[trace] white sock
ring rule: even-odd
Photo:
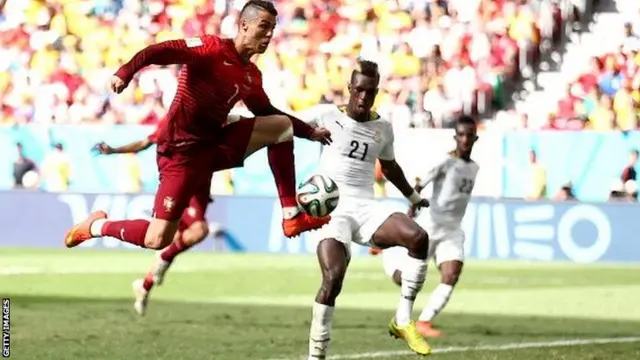
[[[106,219],[99,219],[97,220],[96,220],[92,223],[90,228],[90,232],[92,236],[98,237],[102,236],[102,235],[101,231],[103,226],[107,221]]]
[[[453,286],[446,284],[440,283],[434,290],[430,296],[426,306],[422,311],[419,317],[419,321],[431,321],[435,318],[437,314],[441,312],[448,302],[453,290]]]
[[[397,326],[407,326],[411,321],[411,317],[416,296],[421,290],[426,277],[426,271],[427,267],[426,260],[417,259],[407,256],[401,270],[402,274],[401,295],[395,318]]]
[[[314,302],[313,309],[313,315],[310,328],[309,341],[309,354],[308,359],[311,360],[325,359],[330,339],[331,325],[334,311],[334,307],[332,307]]]
[[[299,211],[298,207],[283,207],[282,210],[284,219],[290,219],[298,215]]]

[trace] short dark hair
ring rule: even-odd
[[[351,77],[351,81],[353,81],[356,74],[360,74],[369,77],[375,78],[378,83],[380,79],[379,67],[377,63],[369,60],[357,59],[356,67],[353,71]]]
[[[265,11],[269,13],[274,16],[278,16],[278,12],[273,2],[274,1],[260,0],[249,0],[243,7],[240,13],[240,18],[242,18],[244,14],[248,11],[252,10]]]
[[[456,123],[459,125],[461,124],[464,125],[468,125],[477,126],[477,121],[472,117],[467,115],[463,115],[458,118]]]

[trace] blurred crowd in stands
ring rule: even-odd
[[[280,13],[276,35],[268,52],[256,60],[264,74],[265,87],[276,107],[300,111],[320,102],[344,102],[347,79],[357,56],[378,61],[384,77],[376,109],[399,127],[447,127],[456,114],[463,112],[489,117],[494,110],[507,108],[519,79],[531,72],[544,40],[557,41],[561,28],[561,11],[553,0],[276,0]],[[68,124],[93,123],[154,124],[164,115],[175,93],[178,67],[151,67],[143,71],[124,94],[116,97],[108,93],[106,85],[112,73],[140,49],[155,42],[209,33],[229,37],[235,36],[238,13],[245,0],[23,0],[8,2],[0,19],[0,101],[0,124]],[[599,115],[608,107],[619,112],[624,102],[639,95],[630,93],[628,99],[615,95],[617,90],[627,88],[630,83],[622,81],[618,86],[608,85],[603,92],[592,86],[585,88],[585,96],[596,97],[595,103],[589,103],[600,128],[606,126],[606,115]],[[619,69],[626,74],[637,67],[623,67],[626,51],[603,58],[603,68],[610,72]]]
[[[567,86],[566,95],[558,102],[557,111],[549,114],[547,129],[573,130],[582,129],[605,130],[619,130],[626,131],[639,129],[638,115],[640,115],[640,2],[636,2],[625,13],[624,36],[620,38],[620,43],[615,45],[615,51],[599,51],[591,60],[591,64],[588,70],[581,73]],[[615,41],[619,38],[612,33],[608,41]]]

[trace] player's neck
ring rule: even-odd
[[[353,111],[350,111],[348,107],[347,107],[345,112],[347,116],[354,120],[358,122],[365,122],[369,121],[371,116],[370,112],[367,112],[356,115]]]
[[[235,48],[238,54],[245,63],[248,63],[253,55],[255,55],[254,51],[249,49],[249,47],[245,45],[244,40],[238,37],[234,41]]]
[[[471,161],[470,154],[471,156],[471,152],[464,152],[457,150],[456,149],[455,154],[456,156],[462,160],[466,162],[470,162]]]

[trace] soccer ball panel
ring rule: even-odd
[[[296,198],[299,206],[309,215],[315,217],[323,217],[329,215],[337,207],[339,200],[339,192],[337,184],[329,177],[317,174],[312,176],[306,181],[300,184]]]

